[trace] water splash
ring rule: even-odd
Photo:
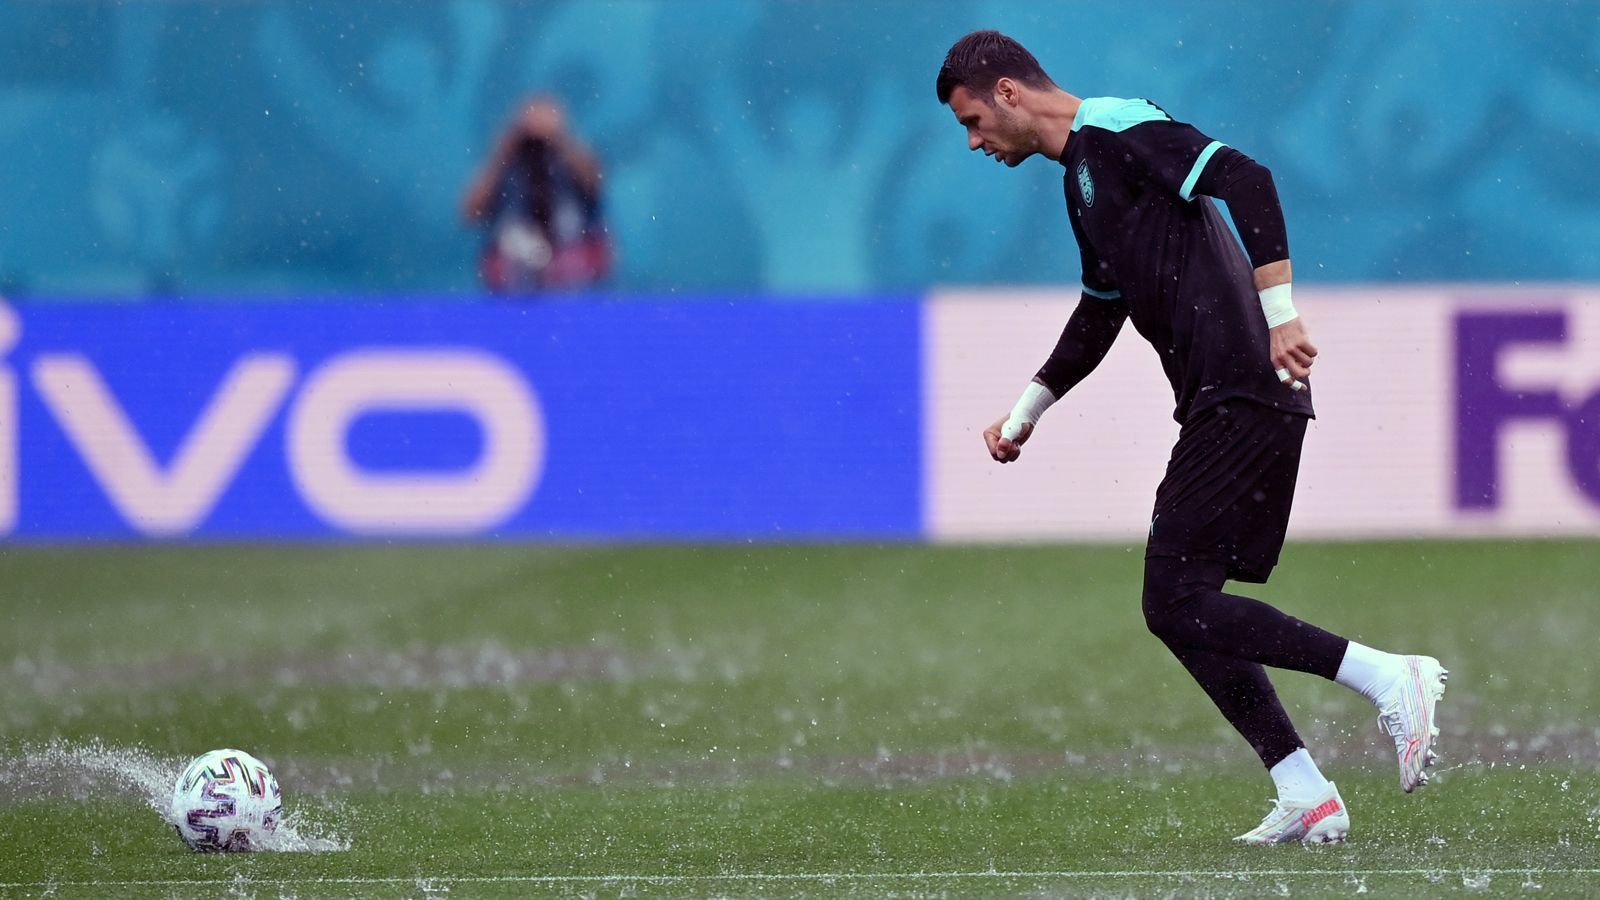
[[[174,784],[190,760],[186,758],[159,755],[138,746],[110,746],[98,741],[79,743],[55,741],[39,746],[25,746],[13,755],[0,756],[0,796],[81,800],[108,797],[136,796],[168,826],[172,826],[171,803]],[[347,850],[351,844],[328,819],[331,809],[316,809],[294,802],[264,850],[276,852],[329,852]]]
[[[84,744],[54,741],[41,746],[23,746],[18,753],[5,759],[4,771],[0,773],[0,790],[13,795],[38,798],[62,798],[78,800],[130,794],[140,799],[167,822],[173,786],[188,760],[159,756],[140,747],[112,747],[97,741]]]
[[[262,849],[269,852],[310,852],[315,853],[344,851],[350,849],[350,840],[337,832],[333,823],[324,819],[323,815],[328,810],[309,810],[302,806],[287,814]]]

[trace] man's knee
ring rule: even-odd
[[[1142,607],[1147,626],[1151,632],[1164,641],[1171,641],[1185,625],[1185,611],[1195,597],[1220,590],[1226,579],[1226,566],[1220,563],[1175,557],[1146,557]]]

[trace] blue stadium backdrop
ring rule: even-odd
[[[989,464],[977,435],[1049,350],[1079,277],[1056,168],[1040,159],[1013,173],[972,155],[931,87],[945,48],[968,29],[997,26],[1031,46],[1064,87],[1082,95],[1145,96],[1272,166],[1286,206],[1299,290],[1325,351],[1295,526],[1297,536],[1600,534],[1600,290],[1600,40],[1597,3],[1445,2],[1018,3],[1013,0],[388,0],[384,2],[0,0],[0,538],[23,540],[334,538],[1136,540],[1171,437],[1166,386],[1129,336],[1063,414],[1105,429],[1052,428],[1036,437],[1027,467]],[[517,101],[536,90],[557,93],[606,166],[605,199],[620,263],[598,294],[516,304],[484,298],[476,279],[477,235],[459,221],[460,194]]]
[[[1600,280],[1600,15],[1594,2],[1276,2],[1020,3],[1013,0],[694,0],[388,0],[378,3],[260,0],[244,3],[0,0],[0,293],[15,297],[434,294],[467,298],[475,290],[474,236],[457,222],[458,195],[515,99],[529,90],[555,90],[608,165],[608,209],[621,253],[618,293],[725,292],[865,298],[937,284],[1057,283],[1077,277],[1057,184],[1045,161],[1021,176],[971,158],[931,88],[944,48],[971,27],[997,26],[1025,40],[1066,88],[1083,95],[1146,96],[1273,167],[1290,216],[1298,275],[1323,282]]]

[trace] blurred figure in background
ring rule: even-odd
[[[594,287],[605,279],[611,267],[611,244],[602,216],[600,164],[590,149],[568,130],[562,105],[549,96],[534,96],[525,102],[496,144],[494,152],[473,179],[462,204],[464,218],[483,227],[485,239],[480,265],[481,278],[492,293],[524,294]]]

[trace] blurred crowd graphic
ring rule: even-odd
[[[395,0],[379,4],[260,0],[250,3],[7,3],[0,38],[0,203],[25,212],[0,229],[0,292],[17,297],[456,296],[598,287],[617,294],[873,298],[944,285],[1074,284],[1078,262],[1062,213],[1058,174],[1036,159],[1027,177],[1007,178],[971,155],[934,96],[933,77],[950,41],[974,27],[998,27],[1031,47],[1065,88],[1081,96],[1147,97],[1271,167],[1283,198],[1302,282],[1600,281],[1600,20],[1592,3],[1216,3],[1153,2],[1125,8],[1041,7],[987,0],[769,2],[765,0]]]

